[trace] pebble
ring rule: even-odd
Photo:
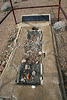
[[[11,37],[8,41],[9,42],[13,42],[15,40],[16,36]]]
[[[16,28],[14,31],[14,33],[17,33],[18,29]]]
[[[25,69],[28,69],[28,65],[25,65]]]
[[[30,70],[30,64],[28,67],[28,70]]]
[[[67,73],[65,73],[65,76],[67,76]]]
[[[15,0],[13,0],[14,5],[16,3],[18,2]]]
[[[21,81],[25,82],[25,81],[22,77]]]
[[[33,84],[32,87],[32,89],[35,89],[36,88]]]
[[[3,55],[3,52],[2,53]]]
[[[13,51],[13,47],[11,50]]]
[[[32,75],[35,76],[36,72],[34,71],[33,70]]]
[[[7,42],[11,42],[10,38]]]
[[[25,58],[24,60],[23,58],[22,63],[26,62]]]
[[[6,55],[7,60],[9,57],[9,55]]]
[[[43,53],[40,51],[39,54],[40,55]]]
[[[2,65],[5,65],[6,63],[6,61],[4,61],[3,60]]]
[[[35,63],[38,64],[38,61]]]
[[[9,46],[8,44],[8,48],[11,48],[10,44]]]
[[[15,36],[14,35],[11,39],[13,42],[16,37],[17,36]]]

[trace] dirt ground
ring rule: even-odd
[[[1,59],[1,58],[4,52],[5,48],[7,44],[8,39],[11,33],[11,32],[15,32],[13,30],[16,26],[14,22],[14,19],[12,13],[11,13],[0,26],[0,61]],[[51,14],[51,21],[52,25],[56,20],[57,22],[57,15],[58,17],[57,13],[57,11],[58,13],[57,8],[53,8],[55,7],[51,8],[36,8],[32,9],[20,10],[15,11],[16,18],[18,23],[22,21],[22,15],[33,14]],[[66,45],[62,46],[62,50],[60,47],[59,49],[60,53],[59,51],[59,55],[61,59],[61,64],[62,70],[64,67],[66,71],[67,67],[66,67],[67,65],[66,61],[67,61],[66,55],[67,53],[67,48],[66,50],[67,46],[66,47],[67,39],[67,34],[66,36],[67,31],[60,33],[61,37],[57,37],[58,44],[58,48],[61,43],[61,45],[64,44]],[[60,0],[23,0],[23,2],[20,1],[22,0],[17,0],[17,3],[12,5],[14,5],[14,7],[20,7],[33,6],[44,5],[49,4],[47,5],[52,4],[58,4],[58,1]],[[61,4],[66,13],[67,13],[67,0],[62,0]],[[1,12],[1,9],[0,11],[0,21],[4,16],[4,14],[5,16],[7,12]],[[65,20],[65,23],[66,21],[63,15],[62,16],[62,12],[60,12],[60,20]],[[0,9],[5,2],[2,2],[2,0],[0,0]],[[63,41],[62,42],[59,42],[59,40],[61,41],[63,38]],[[65,87],[67,88],[66,84]]]

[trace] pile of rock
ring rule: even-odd
[[[5,3],[1,8],[1,11],[5,12],[10,10],[11,8],[11,6],[9,2]]]

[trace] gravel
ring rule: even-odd
[[[9,2],[5,3],[1,8],[1,11],[5,12],[10,10],[11,8],[11,6]]]

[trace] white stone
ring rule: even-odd
[[[28,65],[25,65],[25,69],[28,69]]]
[[[22,63],[26,62],[25,58],[24,60],[23,58]]]
[[[43,53],[40,51],[39,54],[40,55]]]
[[[41,80],[41,85],[43,85],[43,80]]]
[[[35,89],[36,88],[33,84],[32,87],[32,89]]]

